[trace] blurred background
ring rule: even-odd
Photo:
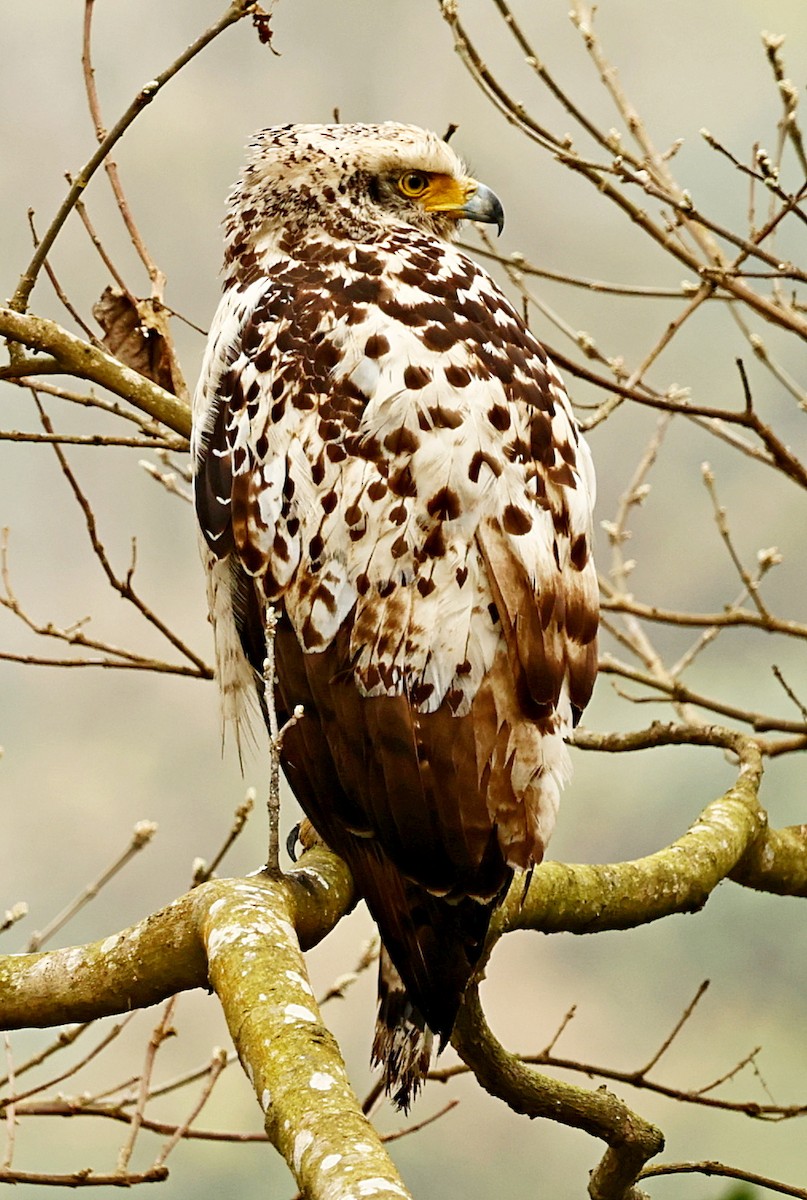
[[[397,119],[443,130],[455,123],[454,146],[504,201],[508,221],[499,248],[556,273],[629,284],[674,288],[687,276],[588,185],[529,142],[494,110],[460,63],[437,3],[420,0],[286,0],[273,10],[274,54],[244,21],[226,32],[163,90],[114,151],[129,201],[150,252],[168,277],[166,301],[193,324],[206,329],[218,300],[222,204],[255,128],[294,121]],[[214,856],[249,785],[258,789],[257,809],[223,869],[238,875],[264,861],[265,745],[259,736],[240,764],[231,744],[222,756],[216,692],[210,683],[133,671],[45,668],[0,661],[0,911],[24,899],[30,915],[2,939],[3,951],[18,950],[125,847],[134,823],[147,817],[160,825],[154,841],[58,936],[57,945],[93,940],[134,922],[188,888],[194,858]],[[652,1057],[704,979],[712,985],[653,1076],[682,1090],[705,1087],[760,1046],[759,1055],[720,1094],[760,1103],[807,1104],[805,921],[799,901],[758,895],[725,883],[700,914],[594,938],[511,934],[495,951],[482,994],[490,1023],[507,1046],[527,1052],[546,1046],[572,1004],[577,1011],[556,1049],[568,1058],[630,1071]],[[756,142],[773,151],[781,104],[759,36],[765,26],[785,35],[784,60],[802,95],[807,57],[807,10],[801,0],[613,1],[600,7],[596,28],[656,146],[684,139],[672,168],[699,206],[727,225],[743,229],[749,188],[698,134],[704,126],[746,162]],[[764,593],[776,614],[804,621],[804,511],[777,476],[681,419],[668,432],[647,500],[632,520],[633,589],[641,599],[693,611],[717,611],[741,588],[718,534],[700,466],[710,460],[739,553],[752,565],[758,550],[776,545],[783,556]],[[44,0],[8,7],[0,18],[0,291],[10,296],[31,254],[28,208],[42,233],[95,143],[80,73],[82,4]],[[462,1079],[429,1089],[412,1115],[419,1120],[455,1096],[461,1104],[442,1120],[391,1148],[415,1196],[580,1198],[602,1148],[581,1133],[516,1117]],[[83,520],[49,447],[0,441],[0,525],[9,528],[9,575],[19,601],[36,620],[65,626],[91,615],[88,632],[120,645],[169,657],[159,637],[109,589],[89,548]],[[617,861],[649,853],[673,840],[733,779],[732,767],[715,751],[675,748],[612,758],[578,752],[550,855],[566,861]],[[76,447],[66,453],[97,513],[99,534],[116,569],[125,574],[137,539],[136,584],[147,602],[209,663],[213,656],[191,507],[159,486],[139,464],[143,451]],[[94,22],[94,66],[105,122],[110,128],[141,86],[162,70],[222,11],[212,0],[97,0]],[[743,355],[758,406],[797,452],[804,445],[803,412],[757,361],[723,305],[715,304],[680,334],[648,374],[656,388],[689,387],[694,402],[739,408],[743,398],[734,359]],[[772,1124],[614,1087],[636,1110],[665,1129],[669,1161],[714,1159],[807,1187],[807,1140],[799,1120]],[[739,705],[796,717],[770,669],[776,661],[799,696],[807,694],[804,647],[730,631],[699,658],[691,685]],[[619,298],[538,278],[529,286],[542,303],[633,369],[680,309],[680,301]],[[159,1195],[170,1200],[208,1194],[292,1197],[294,1185],[282,1161],[266,1148],[207,1142],[181,1145]],[[515,9],[540,56],[579,105],[605,130],[618,120],[568,12],[568,0],[545,0]],[[112,1170],[121,1133],[111,1122],[46,1118],[19,1127],[15,1165],[29,1171]],[[536,79],[488,0],[465,0],[458,10],[490,67],[536,119],[562,134],[572,122]],[[652,411],[626,405],[590,434],[600,484],[599,519],[611,520],[658,420]],[[215,998],[193,994],[179,999],[176,1037],[158,1059],[157,1078],[171,1079],[228,1040]],[[340,1041],[359,1095],[370,1085],[367,1064],[374,1014],[373,970],[324,1014]],[[109,278],[74,215],[50,259],[73,304],[87,317]],[[84,197],[93,221],[133,292],[148,295],[147,284],[101,171]],[[352,968],[372,930],[362,908],[309,956],[316,991]],[[153,1019],[145,1013],[80,1078],[81,1089],[98,1089],[138,1073]],[[259,1130],[259,1113],[246,1079],[235,1067],[225,1073],[199,1123],[208,1128]],[[770,762],[761,798],[776,826],[805,819],[802,764],[792,756]],[[669,712],[660,704],[632,706],[602,677],[585,721],[591,729],[639,728]],[[649,1183],[653,1200],[707,1200],[728,1195],[727,1181],[681,1176]],[[60,653],[0,608],[0,650],[23,655]],[[25,391],[2,384],[0,428],[37,430],[37,415]],[[60,432],[120,431],[97,415],[53,400],[45,404]],[[185,323],[173,323],[181,362],[192,386],[205,338]],[[803,379],[804,353],[772,329],[759,329],[785,369]],[[44,275],[33,293],[31,309],[73,327]],[[532,323],[538,336],[580,359],[571,340],[540,312]],[[660,629],[655,644],[674,660],[696,635]],[[13,1035],[18,1061],[51,1039],[45,1032]],[[169,1097],[154,1112],[174,1121],[191,1102]],[[591,406],[600,398],[587,384],[571,383],[576,401]],[[146,1134],[135,1161],[147,1165],[157,1143]],[[600,530],[599,561],[607,571],[611,549]],[[384,1110],[381,1128],[399,1128],[403,1119]],[[297,819],[289,797],[283,826]],[[778,253],[797,256],[786,237]]]

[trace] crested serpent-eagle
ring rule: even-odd
[[[290,785],[317,832],[349,865],[383,938],[379,1021],[373,1050],[399,1103],[406,1104],[428,1064],[432,1032],[445,1042],[481,952],[492,912],[517,870],[541,861],[569,769],[565,739],[589,699],[596,671],[597,589],[591,554],[593,469],[560,376],[523,320],[486,271],[451,244],[462,220],[503,224],[502,206],[492,190],[470,177],[452,148],[432,132],[388,122],[380,125],[289,125],[260,131],[227,208],[223,296],[214,319],[194,406],[195,487],[224,714],[238,721],[261,682],[267,605],[275,606],[276,707],[281,719],[301,704],[305,713],[282,740],[282,765]]]

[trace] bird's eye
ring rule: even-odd
[[[400,191],[404,196],[412,198],[418,197],[426,191],[429,185],[429,181],[428,177],[425,173],[417,171],[410,171],[400,176],[398,180],[398,187]]]

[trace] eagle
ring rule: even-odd
[[[485,270],[452,244],[464,220],[503,226],[503,206],[493,191],[473,178],[447,141],[416,126],[391,123],[285,125],[261,130],[227,203],[222,297],[212,324],[194,405],[195,494],[224,716],[242,722],[256,693],[264,710],[267,612],[274,612],[274,706],[281,722],[302,705],[302,716],[287,727],[280,756],[287,781],[317,833],[346,863],[380,931],[379,1014],[372,1054],[396,1103],[407,1107],[429,1065],[433,1036],[444,1046],[484,946],[491,916],[515,875],[541,862],[570,769],[565,741],[590,697],[596,672],[597,586],[591,551],[595,474],[560,375],[518,312]]]

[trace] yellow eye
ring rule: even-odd
[[[398,187],[400,192],[406,197],[415,198],[420,196],[429,188],[429,178],[424,172],[416,171],[410,171],[400,176],[398,180]]]

